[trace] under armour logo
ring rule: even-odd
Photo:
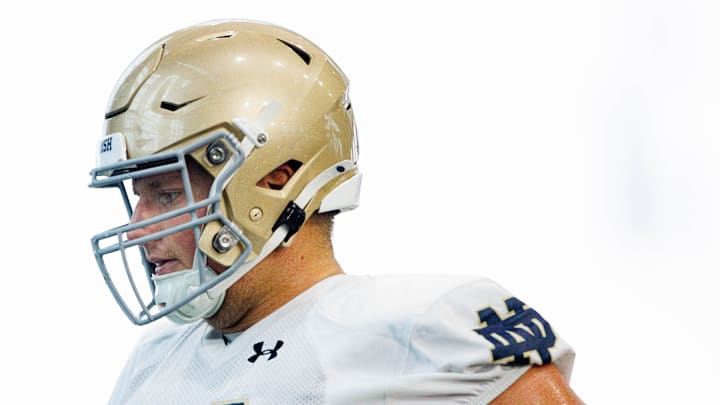
[[[269,356],[267,360],[271,360],[277,356],[277,351],[282,347],[284,343],[282,340],[278,340],[276,343],[274,348],[272,349],[263,350],[264,342],[259,342],[253,345],[253,350],[254,348],[255,354],[246,360],[250,361],[249,362],[253,363],[258,360],[259,356]]]
[[[530,364],[531,359],[527,356],[533,351],[537,353],[540,358],[539,365],[550,363],[552,359],[548,348],[555,347],[556,337],[550,325],[541,315],[531,308],[527,308],[523,302],[513,297],[505,301],[508,311],[515,314],[501,320],[493,308],[488,308],[478,311],[480,322],[488,326],[473,330],[484,337],[494,346],[492,350],[493,360],[505,363],[509,357],[513,359],[507,364],[518,365]]]

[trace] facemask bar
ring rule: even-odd
[[[93,250],[99,267],[109,289],[122,310],[131,321],[140,325],[154,321],[175,311],[231,276],[241,263],[245,262],[252,249],[250,241],[243,235],[242,231],[223,214],[220,205],[224,188],[252,150],[252,146],[239,142],[231,133],[219,132],[176,151],[104,165],[91,171],[92,178],[90,187],[99,188],[115,187],[119,189],[129,218],[131,218],[133,210],[124,181],[174,171],[180,171],[185,190],[187,206],[131,224],[127,224],[96,235],[92,239]],[[199,287],[180,301],[160,309],[155,300],[155,285],[152,279],[154,266],[147,261],[142,248],[143,244],[192,228],[194,232],[196,247],[195,257],[204,259],[205,255],[199,250],[200,233],[204,225],[215,221],[219,222],[230,231],[243,248],[243,252],[231,268],[209,281],[202,270],[198,272]],[[190,153],[213,143],[221,139],[230,147],[230,155],[212,185],[207,198],[198,202],[193,201],[191,184],[185,160]],[[126,252],[132,248],[139,249],[146,280],[152,293],[149,301],[144,300],[139,291]],[[123,295],[114,282],[107,265],[105,256],[119,253],[132,294],[127,293]],[[131,240],[127,240],[127,233],[186,214],[190,215],[190,221],[155,233]],[[140,307],[140,312],[135,315],[126,300],[130,294]],[[208,210],[204,216],[198,217],[196,211],[204,207]],[[204,260],[197,261],[201,266],[205,266]]]

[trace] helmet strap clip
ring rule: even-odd
[[[282,225],[287,225],[288,232],[284,239],[284,242],[288,242],[291,238],[299,229],[305,221],[306,215],[305,211],[293,201],[290,201],[272,228],[273,232]]]

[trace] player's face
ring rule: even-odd
[[[132,224],[186,206],[185,190],[180,172],[170,172],[138,179],[133,182],[133,190],[138,198],[131,220]],[[196,245],[192,228],[143,244],[147,260],[155,265],[155,273],[159,275],[192,268]],[[207,197],[213,179],[193,162],[189,162],[188,166],[193,190],[193,197],[196,202]],[[127,237],[131,240],[175,226],[188,222],[191,218],[190,214],[185,214],[129,232]],[[196,211],[199,216],[205,215],[205,209]]]

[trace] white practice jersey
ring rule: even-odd
[[[230,341],[202,321],[186,325],[173,325],[162,320],[143,337],[130,357],[110,400],[110,404],[241,404],[245,405],[320,404],[485,404],[503,392],[532,365],[554,362],[569,379],[574,353],[537,312],[489,279],[430,276],[363,276],[337,275],[322,281]]]

